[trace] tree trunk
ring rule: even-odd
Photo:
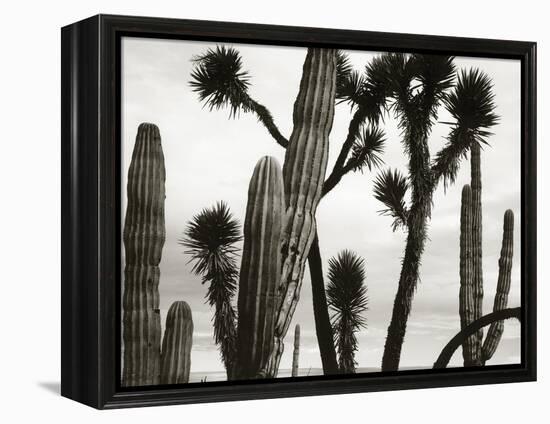
[[[427,220],[430,215],[433,189],[432,184],[432,176],[426,129],[411,127],[407,133],[408,143],[410,147],[409,156],[409,177],[412,186],[411,201],[411,206],[407,222],[408,233],[397,293],[394,302],[392,316],[387,335],[382,362],[382,371],[396,371],[399,366],[400,357],[413,298],[418,283],[420,262],[424,250],[427,233]]]
[[[311,279],[314,315],[317,337],[323,369],[324,375],[338,374],[338,367],[332,327],[330,321],[326,296],[321,258],[320,253],[318,235],[316,234],[309,253],[308,261]]]
[[[391,321],[389,326],[383,354],[382,367],[382,371],[397,371],[399,366],[401,351],[405,336],[408,317],[410,313],[412,301],[416,288],[418,279],[419,267],[421,256],[424,249],[426,234],[426,226],[427,216],[420,210],[412,212],[409,216],[409,229],[399,282],[398,289],[394,302]]]

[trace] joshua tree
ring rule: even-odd
[[[368,300],[366,287],[364,283],[365,277],[364,260],[348,249],[338,253],[338,257],[329,259],[327,293],[329,306],[333,313],[332,322],[339,359],[339,368],[342,373],[354,373],[356,364],[354,357],[358,347],[356,332],[366,326],[366,320],[363,315],[367,308]]]
[[[476,69],[471,69],[467,71],[461,71],[455,88],[445,100],[446,107],[456,123],[453,128],[447,150],[457,149],[463,149],[464,143],[470,145],[471,163],[471,179],[472,203],[471,209],[472,221],[472,262],[473,320],[479,319],[482,314],[483,291],[482,250],[482,234],[481,167],[480,160],[482,144],[487,144],[487,139],[490,134],[487,130],[498,122],[498,116],[494,113],[495,107],[491,80],[488,76]],[[483,339],[483,332],[481,328],[472,339],[472,353],[478,353],[467,360],[472,364],[480,364],[480,355]],[[454,182],[459,162],[449,162],[441,161],[441,171],[446,182]],[[444,149],[441,156],[449,156]]]
[[[383,149],[384,139],[383,132],[377,126],[385,101],[384,88],[377,79],[377,75],[367,66],[363,74],[353,71],[349,59],[341,52],[336,52],[336,99],[352,104],[353,116],[349,125],[348,133],[331,173],[324,182],[321,196],[325,195],[335,187],[345,174],[377,166],[382,163],[380,156]],[[237,50],[221,46],[214,49],[208,49],[204,54],[194,58],[195,67],[191,75],[191,87],[211,109],[229,108],[231,117],[236,117],[238,112],[254,113],[279,145],[286,148],[290,143],[278,130],[268,109],[250,97],[248,92],[250,75],[243,68],[242,58]],[[326,374],[336,373],[338,369],[326,299],[318,237],[316,233],[309,250],[308,259],[312,285],[315,321],[323,368]]]
[[[455,69],[452,57],[427,55],[383,54],[377,58],[372,66],[378,71],[379,79],[384,80],[390,109],[398,120],[405,152],[408,157],[408,179],[397,172],[383,172],[375,183],[375,195],[387,208],[380,212],[394,217],[393,230],[401,226],[407,230],[407,238],[398,287],[385,346],[382,364],[383,371],[397,370],[413,297],[418,283],[420,263],[427,235],[427,223],[430,217],[433,193],[440,179],[444,180],[445,184],[454,182],[460,163],[474,144],[482,142],[488,134],[487,129],[495,124],[490,80],[478,70],[460,74],[458,83],[453,92],[448,93],[454,83]],[[429,149],[428,139],[438,114],[438,108],[443,102],[455,120],[446,144],[432,161]],[[481,78],[490,83],[478,85],[483,91],[473,96],[471,89],[463,89]],[[406,205],[404,198],[410,188],[410,205]]]
[[[236,291],[238,274],[236,260],[237,248],[235,244],[241,240],[239,221],[235,220],[225,202],[218,202],[215,206],[203,210],[189,222],[179,243],[187,248],[185,252],[192,256],[190,261],[194,262],[192,270],[196,274],[202,276],[202,284],[209,283],[206,297],[210,305],[215,307],[214,318],[214,335],[215,343],[219,345],[223,362],[227,370],[228,378],[232,377],[236,345],[236,313],[232,303]]]

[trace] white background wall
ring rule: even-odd
[[[184,1],[98,0],[85,2],[67,1],[3,2],[1,26],[0,105],[1,109],[0,162],[1,201],[0,206],[0,254],[2,269],[0,281],[0,421],[5,422],[107,422],[224,422],[346,422],[421,422],[425,423],[484,422],[515,423],[522,421],[542,422],[548,415],[547,326],[549,322],[546,282],[547,230],[543,197],[549,194],[545,182],[550,175],[542,160],[549,153],[544,141],[549,136],[544,118],[549,115],[547,95],[549,68],[546,44],[550,40],[543,2],[526,0],[517,2],[466,0],[455,2],[398,0],[378,2],[342,0],[282,1],[269,2],[237,0]],[[539,42],[539,153],[539,383],[440,389],[198,405],[98,412],[59,396],[60,316],[60,188],[59,132],[60,124],[60,27],[99,12],[106,13],[312,26],[411,33],[531,40]]]

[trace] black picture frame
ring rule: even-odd
[[[104,15],[98,15],[62,28],[62,57],[61,127],[62,249],[62,370],[61,395],[99,409],[344,393],[532,381],[536,380],[536,248],[536,42],[526,42],[267,25]],[[351,376],[307,377],[262,381],[225,382],[125,389],[120,388],[120,225],[120,180],[120,41],[123,36],[323,47],[381,51],[400,51],[517,59],[521,61],[521,230],[522,356],[520,365],[434,370],[404,371]]]

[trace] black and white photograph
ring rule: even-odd
[[[385,373],[452,368],[468,370],[522,364],[521,211],[521,61],[512,59],[200,41],[124,36],[121,41],[121,148],[120,271],[121,313],[120,380],[123,387]]]
[[[550,33],[543,3],[466,0],[447,6],[436,0],[369,2],[354,0],[202,1],[136,0],[25,0],[3,4],[2,129],[2,286],[0,423],[141,424],[205,423],[226,424],[395,424],[539,424],[547,414],[550,369],[545,362],[550,312],[547,302],[548,249],[549,143],[549,115]]]

